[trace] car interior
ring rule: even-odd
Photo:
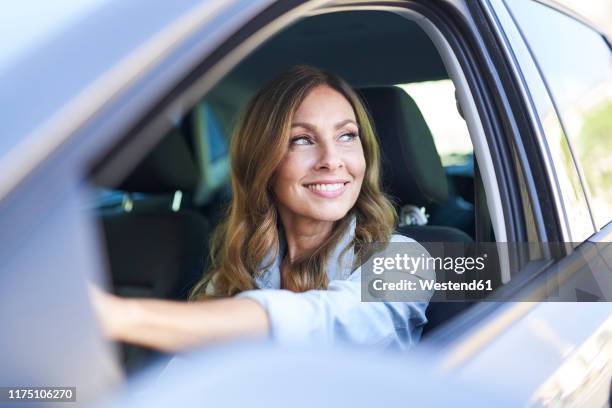
[[[262,85],[282,70],[294,64],[305,63],[336,73],[346,79],[358,91],[371,114],[383,154],[383,185],[401,215],[397,231],[420,242],[454,242],[495,241],[474,155],[466,155],[462,164],[444,166],[430,128],[414,98],[397,85],[449,79],[449,75],[434,43],[418,24],[399,15],[383,11],[345,11],[309,16],[283,30],[246,57],[216,84],[166,135],[123,180],[99,185],[93,207],[105,237],[109,269],[114,291],[120,295],[185,300],[190,290],[206,270],[209,240],[231,197],[229,178],[229,142],[235,122],[243,106]],[[424,329],[424,337],[472,305],[468,302],[433,302],[427,309],[428,324]],[[128,371],[141,367],[157,353],[138,347],[124,345],[124,364]],[[461,114],[459,102],[454,100],[457,110]]]

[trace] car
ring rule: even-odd
[[[429,360],[428,386],[438,390],[448,381],[487,383],[522,404],[603,406],[609,398],[612,375],[612,192],[612,46],[606,34],[580,16],[552,1],[519,0],[357,1],[233,0],[129,1],[110,0],[70,6],[33,27],[26,38],[16,30],[14,41],[22,47],[0,60],[0,95],[3,129],[0,144],[0,201],[2,278],[0,287],[2,332],[0,386],[75,386],[80,403],[99,401],[135,375],[169,357],[140,347],[104,341],[88,299],[87,285],[90,280],[120,295],[184,300],[207,267],[209,242],[230,198],[228,141],[240,110],[257,89],[277,73],[293,64],[308,63],[340,74],[359,92],[372,116],[384,157],[384,183],[400,214],[399,232],[424,243],[446,243],[493,249],[492,267],[479,277],[491,281],[495,292],[449,299],[433,298],[421,343],[406,354]],[[19,18],[28,4],[18,5],[3,19]]]

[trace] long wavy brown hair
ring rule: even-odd
[[[225,220],[218,227],[211,239],[211,266],[190,293],[190,300],[200,300],[210,297],[231,296],[242,291],[256,288],[255,277],[270,265],[261,265],[270,251],[278,257],[280,221],[272,188],[274,173],[288,151],[290,130],[293,115],[306,96],[317,86],[326,85],[343,95],[351,104],[355,114],[366,163],[366,169],[360,193],[354,206],[344,218],[336,222],[329,237],[314,251],[290,264],[286,286],[297,292],[327,288],[328,280],[325,266],[332,250],[350,226],[351,214],[356,217],[355,237],[344,250],[354,249],[358,261],[364,244],[388,241],[396,223],[396,213],[391,203],[381,190],[380,173],[380,150],[370,118],[360,98],[344,80],[335,75],[307,65],[297,65],[285,71],[264,86],[251,100],[242,114],[232,137],[230,153],[232,198]]]

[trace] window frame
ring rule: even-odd
[[[493,48],[495,55],[489,55],[490,48],[496,43],[490,30],[483,36],[480,27],[453,5],[433,4],[417,1],[407,1],[403,3],[374,1],[334,4],[321,8],[312,7],[310,15],[352,9],[392,10],[408,12],[427,21],[440,32],[452,53],[456,57],[471,95],[466,95],[467,88],[460,92],[460,96],[467,98],[474,104],[474,113],[483,129],[484,141],[495,170],[492,175],[498,188],[505,226],[507,232],[506,239],[511,242],[522,242],[526,240],[522,203],[516,172],[522,171],[531,198],[544,194],[537,186],[541,180],[534,181],[534,175],[529,167],[523,167],[527,153],[522,144],[521,132],[531,132],[530,127],[524,122],[525,114],[515,117],[517,111],[521,112],[525,109],[519,94],[510,79],[511,75],[497,45]],[[195,79],[216,63],[222,64],[224,53],[230,54],[242,39],[246,38],[265,23],[251,22],[245,26],[231,39],[216,50],[214,58],[207,59],[190,75],[190,79],[197,82],[189,88],[184,80],[171,95],[175,97],[183,92],[192,94],[184,99],[195,104],[213,84],[205,76]],[[452,325],[452,329],[443,331],[454,333],[453,340],[457,334],[467,332],[494,312],[500,304],[494,303],[484,303]],[[172,112],[172,107],[157,106],[141,122],[141,127],[135,127],[131,133],[132,139],[147,132],[148,128],[164,124],[150,119],[165,112]],[[545,213],[535,211],[541,207],[534,204],[534,219],[538,220],[537,230],[540,241],[545,241],[552,235],[557,236],[556,223],[545,223]],[[517,257],[510,260],[510,266],[523,269],[531,276],[544,269],[549,261],[528,263]],[[513,148],[520,161],[511,160]],[[184,101],[179,107],[186,109],[190,104]],[[440,342],[443,336],[437,336],[436,341]],[[173,110],[174,117],[181,111]],[[228,72],[233,66],[220,71]],[[516,224],[511,220],[522,220]]]
[[[588,186],[582,163],[572,141],[566,125],[566,120],[560,107],[558,102],[553,93],[549,76],[542,67],[541,59],[534,49],[532,44],[525,32],[521,22],[507,2],[507,0],[502,0],[505,6],[531,55],[531,57],[539,72],[540,77],[545,86],[550,100],[555,113],[556,119],[562,131],[564,139],[568,145],[576,175],[582,190],[589,213],[593,228],[592,233],[595,233],[604,227],[612,218],[606,220],[604,224],[599,226],[593,208],[590,188]],[[562,15],[576,24],[582,26],[587,30],[591,31],[594,36],[599,38],[609,49],[612,53],[612,46],[606,35],[577,14],[566,8],[546,0],[530,0],[538,4],[552,13],[556,13]]]
[[[545,127],[541,120],[540,113],[545,110],[551,112],[550,116],[552,125],[560,130],[570,149],[571,145],[546,79],[534,54],[516,19],[504,0],[487,0],[487,6],[490,19],[495,22],[497,34],[512,65],[515,76],[523,94],[530,105],[529,110],[530,120],[534,124],[537,142],[535,148],[539,149],[544,159],[542,169],[548,180],[554,203],[552,210],[556,213],[561,231],[561,237],[555,241],[571,243],[576,246],[597,230],[593,218],[588,197],[588,193],[584,187],[584,181],[572,153],[572,163],[581,193],[585,199],[584,204],[588,210],[589,223],[593,230],[585,235],[572,228],[572,220],[568,219],[568,213],[565,209],[567,204],[557,178],[554,161],[548,148],[549,144],[546,135]],[[563,9],[553,6],[551,3],[537,0],[531,0],[550,8],[554,11],[564,14],[582,24],[586,23]],[[568,246],[567,254],[572,253],[572,248]]]

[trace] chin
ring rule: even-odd
[[[319,209],[315,211],[311,212],[311,218],[322,221],[336,221],[340,220],[346,216],[350,208],[346,209],[338,208],[330,208],[326,209]]]

